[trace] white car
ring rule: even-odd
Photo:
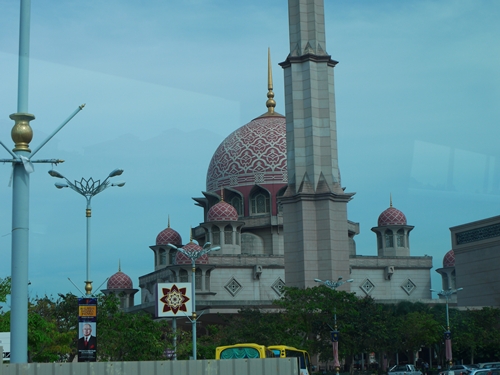
[[[388,371],[388,375],[422,375],[422,373],[419,369],[418,371],[415,366],[410,364],[406,364],[404,365],[396,365],[393,367]]]

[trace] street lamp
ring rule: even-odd
[[[314,279],[315,282],[321,283],[330,288],[335,290],[337,288],[346,283],[351,283],[355,280],[351,279],[344,281],[342,277],[339,277],[337,281],[333,281],[327,280],[324,281],[319,279]]]
[[[440,296],[446,298],[446,322],[447,326],[444,334],[445,344],[446,360],[448,361],[448,365],[451,366],[452,364],[452,354],[451,337],[451,333],[449,319],[449,309],[448,305],[449,303],[449,299],[453,294],[457,294],[457,292],[463,290],[463,288],[459,288],[455,289],[450,288],[447,290],[442,290],[438,292],[432,289],[429,290],[436,293]]]
[[[334,307],[334,330],[332,330],[331,335],[332,343],[333,347],[334,365],[336,369],[336,374],[338,375],[340,370],[340,365],[338,357],[338,348],[339,332],[337,328],[336,307]],[[325,280],[325,281],[318,279],[314,279],[315,282],[321,283],[331,289],[335,290],[339,287],[346,283],[351,283],[355,280],[349,279],[344,281],[342,277],[340,277],[335,281]]]
[[[191,282],[192,294],[192,317],[190,320],[192,324],[192,333],[193,355],[193,359],[196,360],[197,359],[196,346],[196,323],[197,319],[196,310],[196,280],[195,282],[196,274],[196,260],[206,254],[212,251],[216,251],[220,250],[220,246],[212,247],[210,242],[207,242],[202,248],[198,250],[198,245],[195,249],[192,245],[190,248],[188,243],[185,248],[178,248],[170,243],[166,246],[180,252],[191,260],[192,268],[192,278]]]
[[[85,197],[87,202],[86,211],[86,215],[87,219],[86,224],[86,272],[85,291],[87,295],[92,295],[92,281],[90,281],[90,230],[91,208],[91,198],[111,186],[123,187],[126,182],[120,182],[112,183],[108,180],[113,177],[121,175],[123,173],[123,169],[114,169],[107,177],[104,181],[94,180],[92,177],[88,179],[81,178],[81,180],[72,182],[55,170],[49,170],[48,173],[53,177],[62,179],[66,181],[66,183],[60,182],[55,183],[56,188],[60,189],[68,187]]]

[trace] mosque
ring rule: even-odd
[[[392,206],[392,197],[388,208],[380,214],[373,229],[377,256],[357,255],[355,237],[359,232],[359,224],[347,219],[347,203],[355,196],[342,187],[338,162],[333,73],[336,63],[326,52],[323,0],[294,0],[289,2],[290,38],[290,53],[281,65],[285,75],[285,115],[276,112],[270,57],[268,73],[267,111],[229,134],[215,151],[208,167],[205,190],[193,201],[201,208],[199,225],[193,228],[190,239],[185,240],[169,225],[159,233],[150,248],[153,252],[151,272],[139,278],[140,305],[133,306],[133,296],[138,290],[133,288],[131,279],[120,271],[110,278],[105,292],[120,295],[124,309],[155,311],[155,284],[162,282],[191,282],[192,261],[170,245],[190,251],[199,251],[208,243],[221,249],[199,257],[195,266],[196,311],[204,310],[204,318],[219,313],[234,313],[243,307],[272,308],[272,302],[282,296],[285,285],[303,288],[318,285],[314,280],[347,281],[338,288],[386,302],[430,300],[432,257],[410,255],[410,232],[415,228],[408,224],[404,213]]]

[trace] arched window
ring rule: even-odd
[[[232,229],[231,225],[227,225],[224,229],[224,243],[227,244],[232,244]]]
[[[386,230],[384,235],[385,237],[385,246],[386,248],[390,247],[394,247],[393,240],[393,235],[392,231],[388,230]]]
[[[175,262],[177,250],[173,249],[170,249],[169,254],[169,265],[171,265],[175,264]]]
[[[215,245],[220,245],[220,231],[219,227],[215,226],[213,226],[212,229],[212,244]]]
[[[162,248],[161,247],[159,251],[160,257],[160,265],[166,265],[166,250]]]
[[[236,195],[231,198],[229,203],[235,208],[238,214],[238,216],[243,216],[243,211],[242,200],[240,196]]]
[[[197,268],[195,272],[195,289],[198,290],[202,290],[203,285],[202,284],[202,270],[198,268]]]
[[[262,190],[260,190],[251,196],[250,200],[251,210],[251,215],[265,214],[270,212],[270,201],[269,194],[268,194]]]
[[[377,239],[378,249],[382,249],[383,248],[382,243],[382,236],[379,234],[377,234]]]
[[[210,271],[206,271],[205,276],[205,290],[210,290]]]
[[[404,231],[403,229],[399,229],[397,233],[397,247],[403,247],[405,246],[404,239]]]
[[[188,282],[188,271],[184,269],[180,269],[179,272],[179,282]]]

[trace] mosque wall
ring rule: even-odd
[[[455,256],[456,288],[463,288],[457,296],[458,306],[500,306],[500,273],[498,269],[500,262],[500,216],[493,217],[450,228],[452,242],[452,246]]]
[[[200,295],[197,300],[199,302],[206,300],[215,301],[243,301],[248,302],[255,301],[255,306],[267,302],[280,298],[284,284],[283,279],[284,272],[283,268],[271,267],[265,267],[257,265],[252,267],[241,267],[237,268],[231,267],[217,267],[212,273],[210,295]]]
[[[387,270],[384,266],[379,268],[353,268],[350,277],[354,280],[351,286],[351,292],[353,292],[359,297],[369,296],[377,300],[395,300],[399,301],[406,300],[415,300],[430,299],[431,295],[430,268],[423,269],[409,268],[394,268],[389,280]]]

